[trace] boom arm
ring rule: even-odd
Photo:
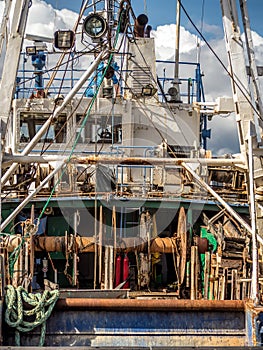
[[[0,112],[1,132],[3,139],[5,136],[6,128],[11,110],[12,106],[12,100],[14,95],[15,89],[15,84],[19,62],[21,49],[22,47],[28,14],[28,10],[31,2],[30,0],[16,0],[14,6],[14,12],[12,16],[11,30],[8,33],[8,25],[7,20],[2,23],[6,24],[4,29],[2,25],[2,31],[1,35],[5,37],[6,47],[5,58],[4,56],[2,76],[0,83],[0,97],[1,105]],[[10,8],[10,1],[6,1],[6,7]]]
[[[252,272],[251,297],[256,305],[258,302],[258,259],[256,235],[263,236],[263,176],[262,149],[259,148],[262,143],[262,109],[259,91],[259,87],[257,83],[256,69],[252,54],[253,50],[249,24],[247,16],[246,0],[239,0],[248,49],[248,55],[254,87],[251,92],[248,80],[243,46],[238,19],[236,0],[220,0],[222,11],[226,45],[230,69],[230,74],[232,78],[232,87],[239,137],[241,151],[247,163],[247,190],[249,194],[250,214],[251,218],[252,236],[252,257],[253,263]],[[258,194],[261,196],[254,196]]]
[[[243,43],[241,37],[237,11],[236,0],[221,0],[221,4],[222,10],[226,44],[229,63],[229,68],[232,79],[232,89],[235,106],[238,129],[241,152],[243,153],[247,153],[247,146],[245,140],[249,131],[249,126],[250,122],[254,123],[257,129],[260,122],[258,114],[255,113],[251,104],[252,98],[249,86],[246,68]]]

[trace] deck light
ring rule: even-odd
[[[157,91],[156,87],[155,89],[154,86],[152,84],[148,84],[142,88],[142,95],[145,96],[153,96]]]
[[[26,49],[26,53],[28,56],[35,55],[36,55],[37,52],[36,47],[37,46],[27,46]]]
[[[83,28],[84,32],[93,39],[99,38],[103,36],[105,34],[107,27],[106,21],[105,20],[102,15],[101,15],[97,13],[93,13],[86,17],[85,21],[84,19]]]
[[[54,45],[57,49],[64,50],[68,50],[72,48],[74,44],[75,40],[75,36],[73,31],[69,30],[59,30],[54,33]]]

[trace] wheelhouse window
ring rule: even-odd
[[[122,142],[122,120],[121,116],[90,116],[84,128],[81,127],[83,120],[83,115],[78,115],[76,120],[77,124],[76,132],[80,134],[78,141],[78,143],[111,143],[117,144]]]
[[[35,135],[45,123],[49,116],[48,114],[31,115],[29,114],[22,114],[20,117],[20,142],[23,143],[28,142],[33,139]],[[50,125],[48,129],[38,142],[40,143],[47,142],[58,143],[62,143],[66,142],[66,116],[62,115],[53,120]]]

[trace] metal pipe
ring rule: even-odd
[[[137,157],[116,157],[98,156],[94,156],[82,157],[73,155],[71,158],[71,163],[89,164],[93,164],[100,163],[109,164],[130,165],[134,164],[139,165],[166,165],[164,164],[171,165],[180,165],[188,163],[199,163],[200,165],[215,166],[236,166],[240,165],[245,166],[245,161],[242,159],[227,159],[219,158],[221,159],[205,158],[153,158],[147,157],[149,158]]]
[[[36,146],[38,142],[48,129],[49,126],[52,120],[58,116],[72,99],[87,80],[92,73],[96,70],[100,62],[106,51],[102,51],[97,57],[78,81],[72,89],[65,98],[60,106],[58,106],[35,135],[33,138],[27,145],[21,154],[21,156],[25,156],[29,154],[32,149]],[[1,184],[5,184],[9,178],[18,167],[18,163],[14,163],[6,172],[1,179]]]
[[[20,204],[5,220],[1,225],[0,228],[1,231],[5,229],[7,226],[16,216],[30,201],[48,182],[49,180],[53,178],[53,177],[65,164],[63,161],[61,164],[57,166],[57,168],[52,171],[40,184],[36,189],[23,200]]]
[[[256,306],[259,302],[259,286],[258,281],[258,256],[257,239],[256,234],[257,230],[256,219],[255,194],[254,181],[254,172],[253,149],[253,136],[255,136],[255,133],[253,133],[253,126],[251,122],[250,123],[248,141],[248,152],[249,174],[249,188],[250,210],[251,223],[252,233],[252,273],[251,294],[251,298]]]
[[[179,75],[179,57],[180,49],[179,51],[180,39],[180,28],[181,10],[181,5],[179,0],[177,0],[176,11],[176,35],[175,40],[176,38],[175,45],[175,62],[174,79],[175,83],[179,84],[178,83]]]
[[[224,303],[220,300],[189,300],[163,299],[159,300],[153,299],[152,300],[146,299],[102,299],[80,298],[65,298],[58,300],[55,307],[58,309],[64,309],[75,308],[82,309],[105,310],[110,311],[114,310],[141,311],[176,311],[180,310],[187,311],[213,311],[217,310],[222,311],[244,311],[246,302],[238,300],[224,300]]]
[[[69,161],[73,163],[92,164],[101,163],[113,164],[130,163],[146,165],[179,165],[183,162],[188,163],[198,163],[202,165],[213,166],[236,166],[240,165],[244,166],[246,162],[242,159],[212,158],[156,158],[146,157],[148,158],[140,157],[126,157],[100,156],[95,156],[93,155],[85,157],[76,155],[73,155]],[[2,167],[6,167],[15,162],[22,164],[35,163],[47,163],[55,161],[61,161],[69,158],[67,156],[55,155],[57,156],[49,155],[42,156],[36,155],[30,155],[26,156],[18,155],[4,155],[3,164],[5,165]]]
[[[136,18],[134,26],[134,33],[135,37],[143,38],[144,37],[144,33],[145,27],[148,22],[148,18],[145,14],[141,14]]]
[[[64,160],[68,158],[68,156],[54,155],[34,155],[22,156],[19,154],[10,155],[8,154],[3,154],[2,168],[4,168],[8,167],[14,163],[14,162],[22,164],[35,163],[47,163],[55,161],[60,161]]]
[[[135,251],[135,250],[139,252],[143,251],[147,251],[149,246],[150,253],[160,252],[158,253],[172,253],[176,244],[177,238],[175,237],[163,237],[165,238],[157,237],[150,240],[149,244],[146,239],[146,236],[144,241],[140,237],[132,237],[122,238],[118,245],[116,243],[116,251],[122,251],[124,246],[126,252]],[[65,236],[34,236],[34,250],[36,251],[59,252],[63,252],[65,245]],[[94,252],[95,248],[95,241],[94,237],[79,237],[78,235],[75,239],[75,242],[77,250],[82,253]],[[8,252],[12,252],[18,244],[19,236],[13,235],[9,235],[3,239],[4,243],[8,250]],[[110,254],[108,251],[110,246],[105,246],[105,269],[109,264]],[[107,269],[107,274],[105,270],[105,277],[109,272],[107,267]],[[106,289],[111,289],[108,285]],[[112,264],[114,264],[113,259],[112,260]],[[112,271],[112,276],[114,273]],[[108,280],[108,276],[106,279]]]

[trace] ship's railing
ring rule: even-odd
[[[181,76],[177,82],[173,76],[173,70],[175,65],[175,61],[156,60],[157,67],[157,71],[159,83],[159,90],[158,94],[163,102],[166,98],[169,102],[173,97],[169,94],[169,88],[175,86],[179,89],[180,95],[180,99],[185,103],[200,102],[203,94],[202,75],[199,63],[187,62],[179,62],[179,67]]]
[[[80,156],[80,163],[76,158],[73,163],[69,163],[66,170],[58,174],[56,179],[48,184],[40,191],[39,196],[49,196],[55,183],[55,192],[58,197],[66,195],[75,196],[113,195],[127,197],[153,197],[176,198],[181,195],[190,198],[203,198],[204,192],[194,185],[190,178],[185,178],[184,169],[180,164],[174,164],[172,157],[183,159],[200,157],[200,153],[190,146],[174,146],[170,145],[168,150],[159,145],[141,145],[133,146],[111,145],[107,151],[77,151],[73,154]],[[231,202],[247,203],[247,199],[244,190],[244,174],[229,167],[217,165],[210,166],[203,162],[198,165],[198,173],[205,183],[209,184],[220,193],[223,198]],[[23,197],[30,190],[34,190],[34,184],[35,180],[32,176],[32,169],[29,167],[24,169],[23,174],[13,180],[12,184],[3,187],[2,192],[10,198],[17,197]],[[107,160],[96,165],[85,162],[85,158],[94,155],[106,156]],[[54,161],[61,158],[59,150],[49,149],[47,152]],[[39,174],[45,174],[52,170],[46,165],[40,165]],[[70,150],[66,150],[64,156],[68,154]],[[37,150],[32,151],[34,155]],[[104,169],[98,170],[100,166]],[[40,177],[41,181],[45,179]]]
[[[46,57],[51,58],[48,64],[54,68],[48,69],[45,67],[41,70],[34,69],[32,66],[31,57],[26,55],[26,53],[21,53],[21,62],[16,81],[15,98],[29,98],[35,95],[37,90],[45,90],[45,87],[49,81],[50,77],[55,70],[57,53],[50,54],[45,53]],[[55,78],[48,92],[49,96],[54,97],[60,94],[65,95],[69,92],[85,71],[85,63],[79,66],[77,54],[72,54],[69,59],[69,63],[64,62],[58,70]],[[201,100],[202,92],[202,84],[200,67],[199,63],[181,62],[179,64],[181,75],[179,80],[180,86],[180,96],[183,102],[188,103]],[[161,101],[170,101],[171,97],[168,92],[174,81],[173,75],[174,61],[167,61],[157,60],[156,62],[158,81],[158,94]],[[119,81],[118,95],[122,95],[129,87],[125,86],[125,76],[131,73],[122,69],[121,72],[116,70],[116,77]],[[77,97],[88,95],[88,89],[92,82],[92,76],[85,86],[79,90]],[[122,67],[123,56],[118,64]],[[41,80],[42,87],[39,87],[39,80]],[[91,64],[87,61],[86,65]]]

